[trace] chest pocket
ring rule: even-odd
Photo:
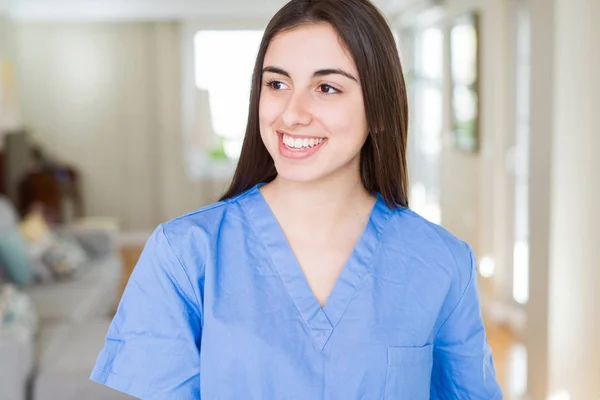
[[[430,396],[430,385],[433,362],[433,346],[430,345],[422,347],[388,347],[388,361],[386,381],[385,396],[385,400],[429,400]]]

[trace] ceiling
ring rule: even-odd
[[[167,19],[228,18],[269,18],[288,0],[0,0],[0,12],[7,13],[17,20],[74,20],[78,21],[87,20],[163,20]],[[373,0],[381,9],[389,13],[397,12],[423,0]]]

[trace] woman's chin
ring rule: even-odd
[[[277,175],[278,179],[289,182],[300,183],[306,183],[315,182],[321,180],[325,175],[322,171],[317,168],[313,168],[308,166],[294,166],[284,165],[278,164],[280,165],[276,165]]]

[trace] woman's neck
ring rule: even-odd
[[[325,236],[332,234],[347,224],[351,224],[356,219],[364,219],[365,214],[369,214],[375,200],[373,195],[366,191],[359,176],[352,179],[325,179],[313,182],[292,182],[278,177],[260,190],[282,226],[288,230],[293,229],[296,234],[306,235]]]

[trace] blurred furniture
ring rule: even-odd
[[[33,368],[35,347],[33,343],[16,336],[12,333],[0,331],[0,399],[5,400],[26,400],[28,380]]]
[[[84,208],[80,188],[80,175],[74,167],[52,160],[44,153],[40,147],[35,145],[26,131],[22,130],[4,134],[2,153],[0,157],[0,192],[8,197],[16,206],[21,215],[25,215],[33,204],[42,204],[47,213],[47,217],[54,223],[67,223],[84,215]]]
[[[6,195],[6,185],[4,172],[4,168],[5,158],[4,153],[1,149],[0,152],[0,194]]]
[[[18,201],[18,186],[20,181],[30,169],[32,163],[31,156],[32,150],[29,135],[24,131],[4,132],[2,151],[2,161],[0,168],[3,183],[1,193],[7,196],[16,205]]]
[[[25,174],[21,180],[18,187],[19,211],[24,216],[33,204],[41,204],[43,205],[49,219],[54,223],[67,223],[72,221],[76,218],[83,216],[83,205],[79,187],[79,175],[75,169],[71,167],[51,167],[46,170],[36,171],[31,171]]]
[[[121,261],[117,246],[118,231],[115,224],[106,219],[101,221],[85,220],[65,228],[78,238],[92,256],[93,261],[76,277],[71,280],[33,286],[24,289],[34,302],[39,316],[40,328],[36,335],[28,335],[35,340],[26,341],[22,338],[0,333],[0,400],[24,400],[30,398],[34,400],[124,399],[131,398],[88,380],[95,360],[102,347],[117,301],[121,272]],[[18,223],[18,215],[13,204],[5,197],[0,197],[0,234]],[[31,389],[31,397],[26,397],[28,383]]]

